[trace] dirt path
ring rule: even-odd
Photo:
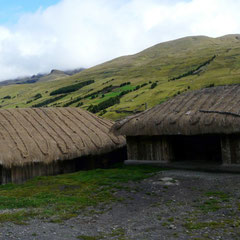
[[[197,240],[218,239],[231,240],[236,239],[240,239],[240,175],[234,174],[210,173],[174,170],[160,172],[154,176],[140,182],[130,182],[114,193],[123,200],[106,206],[99,206],[95,208],[89,208],[80,213],[78,217],[67,221],[63,223],[51,223],[36,219],[34,219],[26,225],[15,225],[11,223],[6,223],[0,226],[0,240],[7,240],[17,239],[24,240],[74,240],[78,239],[87,240],[111,239],[126,240],[165,240],[178,239],[182,240],[191,239]]]

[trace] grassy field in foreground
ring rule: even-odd
[[[112,194],[117,190],[123,188],[121,184],[130,181],[138,181],[149,177],[161,170],[161,168],[141,166],[120,166],[110,169],[99,169],[87,171],[82,171],[70,174],[47,177],[38,177],[21,185],[8,184],[0,186],[0,223],[9,221],[18,224],[24,224],[25,221],[32,217],[39,217],[39,218],[56,222],[62,221],[78,215],[79,211],[83,208],[108,203],[111,201],[118,201],[122,200]]]

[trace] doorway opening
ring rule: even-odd
[[[221,143],[221,139],[220,136],[204,135],[195,136],[174,136],[172,142],[173,151],[174,159],[173,161],[177,162],[182,161],[187,161],[195,163],[219,164],[222,164]]]

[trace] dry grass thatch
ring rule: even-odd
[[[38,162],[49,163],[53,161],[60,160],[72,159],[88,155],[93,155],[105,153],[121,147],[126,143],[124,137],[117,137],[110,133],[109,130],[113,124],[113,122],[98,117],[90,113],[79,108],[39,108],[37,109],[31,108],[29,109],[0,109],[0,163],[6,167],[23,165],[27,163]]]
[[[144,112],[125,119],[118,122],[113,126],[112,131],[117,135],[137,136],[138,135],[180,135],[178,134],[186,135],[209,134],[225,134],[240,133],[240,85],[231,85],[229,86],[223,86],[201,89],[203,90],[194,91],[182,94]]]

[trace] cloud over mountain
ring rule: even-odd
[[[40,9],[34,13],[29,13],[22,15],[17,24],[13,26],[0,26],[0,80],[47,71],[54,69],[67,69],[79,67],[89,67],[94,65],[121,55],[130,54],[137,52],[147,47],[160,42],[177,38],[189,35],[207,35],[213,37],[231,33],[240,33],[240,16],[238,12],[240,8],[240,1],[232,0],[193,0],[189,1],[179,0],[170,1],[162,0],[124,0],[120,1],[102,0],[63,0],[56,4],[44,10]]]

